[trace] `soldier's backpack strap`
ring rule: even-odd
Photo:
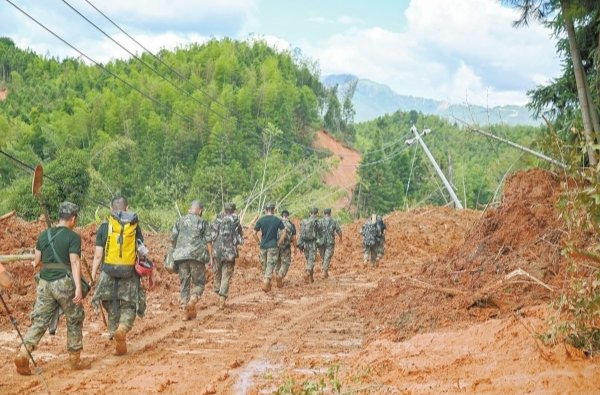
[[[51,232],[52,228],[48,228],[48,238],[49,242],[44,249],[49,245],[52,249],[54,256],[54,263],[43,263],[43,267],[47,269],[62,269],[71,271],[71,265],[61,262],[57,253],[54,246],[54,240],[56,236],[60,233],[60,229],[53,237]]]

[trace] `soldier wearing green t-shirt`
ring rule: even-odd
[[[271,288],[271,280],[273,273],[278,261],[279,251],[279,246],[286,237],[286,232],[284,224],[279,218],[274,215],[275,204],[268,202],[265,206],[265,216],[261,217],[256,223],[254,227],[253,236],[260,246],[260,259],[263,275],[263,286],[262,290],[267,293]],[[277,237],[278,230],[281,230],[279,241]],[[261,231],[261,240],[258,236],[258,231]]]
[[[66,315],[67,333],[67,350],[69,354],[69,368],[73,370],[88,369],[92,363],[79,359],[82,348],[82,328],[84,317],[84,310],[82,304],[81,267],[80,257],[81,253],[81,237],[72,230],[76,226],[79,207],[71,202],[62,202],[59,209],[59,221],[57,226],[46,230],[41,233],[36,243],[34,260],[35,266],[41,265],[40,278],[37,290],[37,297],[31,317],[32,325],[27,332],[24,338],[24,343],[14,361],[18,373],[24,375],[31,374],[27,349],[33,351],[48,328],[51,317],[56,309],[60,306]]]

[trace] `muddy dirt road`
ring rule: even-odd
[[[422,276],[426,267],[450,254],[465,242],[464,235],[480,217],[480,212],[433,208],[423,208],[410,213],[395,213],[387,218],[388,230],[387,254],[379,269],[362,268],[362,251],[357,233],[360,223],[344,226],[345,242],[337,247],[329,279],[323,279],[317,268],[314,284],[304,285],[301,278],[304,259],[299,255],[294,257],[291,269],[282,289],[275,288],[267,294],[262,292],[256,245],[249,240],[243,249],[235,272],[226,311],[216,309],[217,298],[209,284],[201,299],[198,318],[187,322],[180,321],[177,278],[158,268],[159,284],[148,296],[148,311],[128,335],[129,353],[123,357],[111,356],[112,347],[100,317],[87,304],[84,328],[84,355],[93,361],[92,370],[77,372],[67,371],[65,325],[62,319],[56,336],[44,336],[35,354],[52,394],[248,394],[271,393],[287,382],[298,394],[302,382],[315,383],[322,379],[328,384],[326,393],[331,393],[331,381],[325,373],[340,370],[330,378],[342,385],[343,392],[352,389],[365,389],[372,393],[417,394],[465,393],[472,394],[525,393],[548,394],[600,394],[600,378],[596,373],[599,365],[576,350],[563,346],[545,347],[531,334],[544,330],[548,309],[532,302],[517,309],[479,308],[470,310],[453,320],[453,307],[442,299],[431,309],[446,310],[445,315],[429,316],[419,309],[389,310],[393,304],[410,303],[417,304],[428,295],[412,293],[394,285],[409,276]],[[16,335],[3,312],[0,323],[1,373],[0,394],[42,394],[46,391],[37,376],[22,377],[16,374],[12,361],[18,343]],[[19,320],[21,331],[26,331],[31,303],[35,298],[31,268],[24,263],[13,263],[8,268],[15,274],[17,285],[13,291],[4,294]],[[43,224],[25,224],[17,219],[11,219],[0,232],[0,253],[21,253]],[[149,235],[146,242],[158,257],[166,250],[166,236]],[[90,257],[95,227],[79,229]],[[410,337],[398,328],[412,328]],[[420,321],[410,314],[418,314],[428,319]]]

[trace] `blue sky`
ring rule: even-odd
[[[464,102],[483,105],[524,104],[527,100],[525,92],[559,74],[560,67],[550,32],[538,25],[515,30],[510,23],[518,17],[515,11],[501,6],[497,0],[372,0],[368,1],[256,0],[89,0],[136,38],[153,51],[195,41],[201,43],[210,37],[244,39],[252,35],[261,37],[280,49],[300,48],[304,55],[318,62],[322,75],[349,73],[388,85],[398,93],[459,103]],[[60,1],[11,0],[84,52],[100,62],[114,58],[123,58],[128,55],[94,29]],[[5,1],[0,3],[0,36],[10,36],[20,47],[28,47],[41,54],[63,57],[77,54],[28,20]],[[132,51],[140,51],[87,4],[85,0],[66,0]]]

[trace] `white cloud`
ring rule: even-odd
[[[406,11],[407,29],[402,32],[395,32],[377,27],[349,30],[343,34],[338,34],[316,44],[303,42],[301,46],[308,55],[319,59],[323,74],[351,73],[361,77],[388,84],[399,93],[458,102],[465,101],[467,97],[475,104],[489,105],[508,104],[524,104],[527,100],[525,91],[557,75],[560,69],[550,32],[537,24],[525,29],[514,29],[511,23],[519,17],[516,11],[503,7],[496,0],[413,0]]]
[[[342,24],[351,24],[357,21],[356,19],[348,16],[341,16],[337,18],[337,22],[341,23]]]

